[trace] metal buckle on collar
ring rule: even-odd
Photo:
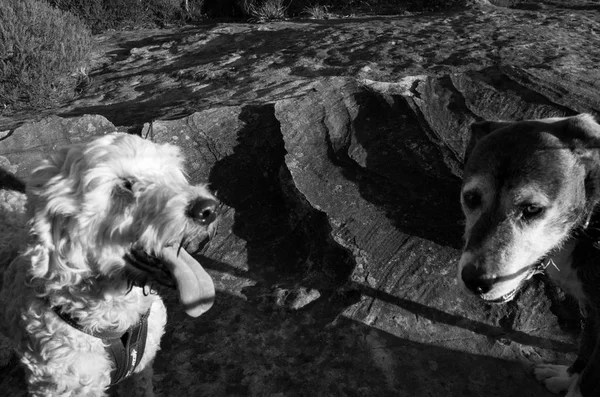
[[[550,266],[552,266],[555,268],[560,272],[560,269],[551,257],[546,257],[540,261],[535,272],[542,273]]]

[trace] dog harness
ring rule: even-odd
[[[62,312],[60,306],[55,306],[51,308],[61,319],[74,328],[89,335],[103,340],[106,345],[106,349],[109,353],[115,365],[115,370],[111,372],[111,385],[115,385],[130,376],[136,368],[143,356],[145,350],[148,328],[148,319],[150,312],[150,308],[142,316],[139,321],[124,332],[118,332],[107,330],[96,332],[88,332],[72,317],[68,314]]]

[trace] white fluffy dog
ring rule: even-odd
[[[182,158],[177,147],[166,144],[159,145],[132,135],[116,133],[104,136],[85,144],[74,145],[61,151],[35,169],[27,186],[27,238],[19,256],[5,269],[0,294],[0,323],[3,333],[11,338],[26,370],[29,391],[32,396],[104,396],[110,384],[128,378],[128,394],[152,395],[151,364],[157,352],[166,321],[165,306],[153,287],[157,283],[178,288],[181,303],[190,316],[199,316],[211,307],[214,297],[214,287],[211,279],[201,266],[184,248],[194,249],[212,233],[218,202],[205,186],[190,186],[182,167]]]

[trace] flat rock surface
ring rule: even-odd
[[[560,93],[569,87],[578,87],[569,100],[574,101],[579,92],[593,95],[597,90],[600,57],[598,3],[590,1],[545,1],[550,4],[537,10],[484,7],[450,12],[378,17],[347,18],[327,20],[295,20],[262,24],[235,24],[209,23],[176,30],[144,30],[108,33],[97,37],[97,47],[89,74],[90,80],[78,100],[59,110],[11,115],[0,114],[0,130],[12,128],[20,122],[49,114],[57,114],[69,117],[86,114],[102,114],[117,125],[131,125],[158,119],[175,118],[218,105],[236,105],[252,102],[263,102],[301,95],[306,88],[305,82],[319,77],[344,75],[383,81],[395,81],[407,76],[425,74],[440,75],[501,65],[506,68],[519,67],[511,77]],[[578,104],[583,108],[598,108],[598,101]]]
[[[224,204],[216,238],[196,256],[213,277],[218,291],[215,306],[198,320],[186,317],[172,292],[164,292],[171,315],[155,367],[156,395],[257,396],[551,396],[531,376],[531,364],[548,361],[567,363],[575,357],[578,314],[576,306],[542,277],[533,279],[510,304],[492,307],[469,299],[458,291],[455,275],[461,246],[462,222],[458,199],[465,150],[470,141],[469,124],[479,119],[514,119],[569,115],[585,111],[598,115],[600,104],[598,74],[600,21],[597,5],[581,2],[571,8],[550,6],[535,10],[484,8],[451,13],[325,21],[292,21],[264,24],[211,24],[174,31],[139,31],[107,34],[98,38],[99,48],[89,85],[77,102],[47,113],[3,116],[0,121],[0,166],[24,178],[37,160],[63,145],[112,131],[130,129],[158,142],[170,142],[183,147],[191,180],[208,181]],[[5,347],[1,349],[0,386],[11,395],[24,395],[22,375]]]

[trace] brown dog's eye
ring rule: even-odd
[[[480,206],[481,204],[481,197],[478,193],[474,192],[465,192],[463,195],[463,201],[466,207],[472,210],[473,210]]]
[[[522,210],[522,216],[525,220],[529,220],[534,218],[540,215],[544,210],[544,208],[538,205],[530,204],[525,206],[524,206]]]

